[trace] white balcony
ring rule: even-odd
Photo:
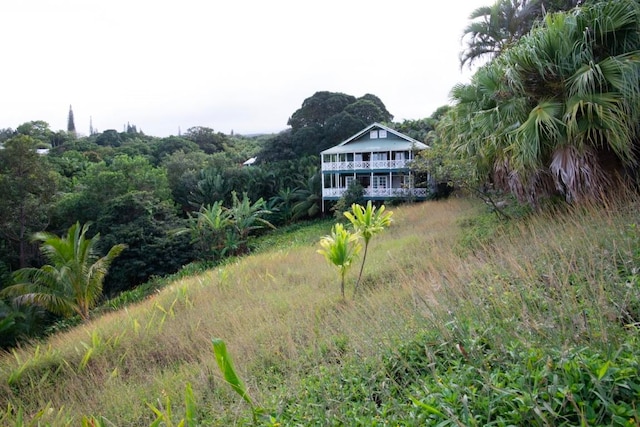
[[[407,168],[410,161],[403,159],[401,160],[383,160],[361,161],[328,162],[322,162],[322,171],[368,170],[371,169],[398,169]]]
[[[425,198],[427,195],[427,188],[376,188],[368,187],[364,189],[364,198],[374,198],[372,197],[380,198],[407,197],[414,196],[412,197]],[[340,198],[347,190],[347,188],[325,188],[323,191],[323,198]]]

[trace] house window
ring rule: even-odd
[[[379,130],[378,136],[380,137],[378,138],[387,138],[387,131],[385,130]]]
[[[386,176],[374,176],[373,179],[372,183],[372,187],[375,189],[386,189],[387,187],[388,177]]]
[[[378,137],[378,132],[377,130],[373,130],[371,131],[370,132],[370,139],[377,139]]]
[[[348,176],[345,178],[346,188],[349,188],[354,181],[356,179],[352,176]]]
[[[387,153],[385,152],[381,152],[383,153],[373,153],[372,156],[372,160],[377,161],[382,161],[387,160]]]

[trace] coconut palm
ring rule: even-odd
[[[16,301],[22,304],[31,304],[40,306],[53,313],[68,317],[75,314],[88,321],[90,309],[95,306],[102,294],[104,279],[113,260],[125,249],[125,245],[119,244],[112,247],[104,257],[97,256],[96,246],[99,240],[99,233],[90,239],[86,237],[89,225],[80,226],[78,222],[69,228],[67,235],[63,237],[44,232],[36,233],[33,239],[42,242],[40,248],[44,256],[51,263],[38,268],[25,268],[17,271],[14,276],[17,283],[2,290],[3,295],[16,297]]]
[[[466,48],[460,55],[461,66],[470,65],[479,60],[486,58],[495,58],[515,43],[520,37],[529,32],[535,19],[539,16],[540,7],[537,1],[519,0],[498,0],[491,6],[486,6],[475,9],[469,16],[470,23],[463,31],[463,40],[466,40]]]

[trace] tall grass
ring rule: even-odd
[[[295,402],[318,409],[323,418],[335,415],[334,422],[313,419],[315,415],[300,415],[308,424],[350,423],[347,415],[330,396],[335,393],[323,373],[339,374],[341,390],[355,390],[349,399],[373,412],[385,407],[379,403],[401,379],[425,374],[403,356],[406,346],[426,331],[437,347],[491,364],[518,348],[561,350],[585,346],[604,353],[614,353],[637,329],[639,300],[637,269],[640,265],[640,236],[634,226],[636,200],[627,200],[623,207],[577,209],[570,213],[542,214],[506,224],[480,220],[484,207],[467,200],[456,199],[395,208],[393,225],[372,244],[357,301],[342,301],[335,288],[335,274],[316,252],[318,239],[328,231],[319,231],[312,241],[303,230],[291,232],[291,240],[278,238],[271,248],[195,275],[181,278],[146,300],[49,338],[47,342],[25,346],[0,357],[0,407],[21,408],[28,418],[48,407],[55,425],[77,425],[83,416],[101,416],[114,425],[149,425],[157,418],[149,405],[159,408],[165,401],[183,402],[186,384],[192,385],[196,417],[204,424],[225,425],[252,422],[246,406],[224,382],[211,349],[211,337],[223,339],[256,405],[272,410],[275,418],[287,418],[287,411],[296,411]],[[309,390],[323,386],[328,400],[318,404]],[[400,406],[376,417],[402,416]],[[418,345],[420,357],[425,357],[429,342]],[[176,418],[185,417],[184,408],[172,408]],[[361,391],[370,385],[377,391],[371,395]],[[427,403],[414,396],[417,406]]]

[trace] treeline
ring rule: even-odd
[[[114,261],[104,282],[104,293],[108,298],[133,288],[153,277],[166,275],[195,260],[218,261],[221,257],[247,252],[249,236],[265,229],[314,218],[321,214],[321,181],[319,151],[338,143],[375,121],[391,124],[392,116],[378,97],[368,94],[360,98],[341,93],[319,92],[305,100],[289,121],[290,128],[278,134],[257,136],[227,135],[206,127],[192,127],[181,135],[161,138],[147,135],[130,124],[124,131],[109,130],[78,137],[74,131],[52,131],[46,122],[34,121],[0,132],[0,283],[2,288],[13,284],[13,273],[20,268],[41,266],[45,261],[32,235],[42,231],[62,236],[74,223],[89,224],[88,237],[101,233],[97,250],[103,254],[116,243],[128,246]],[[14,342],[17,337],[38,331],[53,317],[34,306],[20,305],[6,297],[0,304],[0,342],[4,345]],[[429,119],[395,125],[422,135],[433,129],[433,123]],[[254,158],[255,162],[245,167],[246,160]]]

